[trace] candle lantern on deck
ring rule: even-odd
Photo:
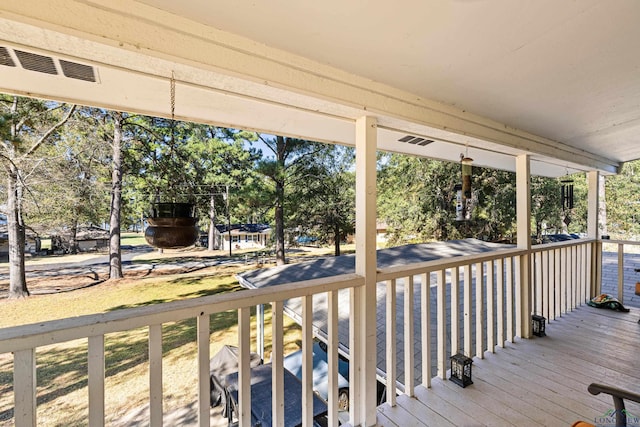
[[[542,337],[546,336],[545,330],[546,318],[542,316],[533,314],[535,315],[532,315],[532,331],[533,335],[540,337]]]
[[[473,159],[466,155],[460,154],[461,162],[461,173],[462,183],[460,186],[456,186],[457,195],[456,212],[456,220],[460,221],[469,220],[471,219],[472,207],[472,191],[471,187],[472,175],[472,167]]]
[[[457,354],[450,357],[450,364],[451,374],[450,379],[457,384],[464,388],[465,387],[473,383],[472,378],[472,359],[461,353],[457,353]]]

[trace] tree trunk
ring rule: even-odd
[[[285,163],[286,143],[285,138],[281,136],[276,136],[276,142],[277,160],[280,173],[276,176],[275,183],[276,202],[275,203],[275,228],[276,240],[275,244],[276,260],[276,265],[282,265],[286,264],[285,251],[284,224],[284,175]]]
[[[215,248],[215,239],[216,235],[215,230],[215,187],[212,187],[210,194],[209,217],[210,222],[209,222],[208,245],[208,250],[212,252]]]
[[[121,149],[122,137],[122,130],[123,120],[122,113],[113,112],[114,124],[114,133],[112,145],[113,166],[112,173],[112,185],[110,211],[110,266],[109,279],[118,279],[123,277],[121,251],[121,213],[122,167]]]
[[[28,297],[30,294],[27,288],[25,270],[25,228],[22,221],[19,207],[18,186],[18,171],[13,163],[9,167],[7,181],[7,221],[9,245],[9,298],[14,299]]]
[[[73,223],[71,229],[71,233],[70,235],[68,244],[69,246],[68,250],[70,254],[78,254],[77,231],[78,219],[77,212],[73,219]]]
[[[335,256],[340,256],[340,228],[336,221],[334,225],[334,252]]]

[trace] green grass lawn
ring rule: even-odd
[[[145,245],[147,244],[143,233],[139,233],[125,232],[127,233],[122,233],[121,238],[121,245],[123,246],[127,245],[136,246]]]
[[[22,300],[0,300],[0,327],[39,322],[165,302],[225,292],[243,292],[234,277],[237,267],[224,267],[198,274],[178,275],[107,282],[96,286],[70,292],[30,297]],[[83,339],[37,349],[38,425],[55,426],[85,426],[87,417],[87,340]],[[148,404],[148,357],[147,328],[109,334],[105,339],[106,363],[105,387],[107,424],[116,422],[130,411]],[[163,325],[163,372],[165,412],[188,405],[197,399],[197,351],[195,318]],[[237,345],[237,312],[216,313],[210,317],[211,338],[210,351],[213,356],[224,344]],[[0,426],[13,425],[12,354],[0,354]],[[300,329],[294,322],[285,318],[285,352],[298,350],[300,342]],[[267,308],[266,317],[265,342],[270,343],[270,313]],[[271,350],[268,343],[265,354],[268,359]]]

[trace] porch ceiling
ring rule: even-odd
[[[555,176],[576,170],[598,170],[613,174],[622,162],[640,158],[640,33],[640,3],[633,0],[607,0],[512,2],[507,0],[447,1],[410,0],[401,4],[381,0],[304,2],[281,0],[268,2],[203,0],[180,2],[165,0],[114,0],[107,3],[91,0],[19,1],[0,4],[0,46],[5,46],[17,66],[0,66],[0,91],[69,101],[115,109],[164,116],[169,116],[169,78],[173,72],[177,81],[176,112],[178,118],[350,145],[354,145],[354,119],[368,113],[378,117],[378,144],[381,149],[457,161],[465,146],[476,164],[514,171],[516,154],[531,153],[533,173]],[[99,80],[95,83],[24,70],[16,59],[15,50],[39,53],[95,66]],[[407,134],[435,141],[424,146],[397,141]]]

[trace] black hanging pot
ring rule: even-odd
[[[198,219],[194,216],[194,205],[189,203],[157,203],[152,206],[152,215],[147,218],[148,226],[145,232],[145,240],[151,245],[158,248],[166,249],[181,248],[193,245],[197,240],[199,236],[199,231],[196,224]]]

